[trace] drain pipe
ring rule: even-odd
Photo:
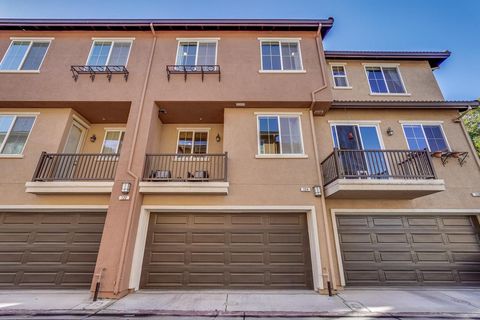
[[[153,37],[151,49],[147,67],[147,70],[142,91],[139,109],[135,125],[132,145],[132,149],[130,153],[127,169],[127,173],[132,176],[134,180],[132,193],[135,193],[138,187],[139,178],[132,169],[135,146],[137,141],[139,128],[144,106],[146,93],[150,77],[152,63],[156,47],[157,38],[153,23],[150,23],[150,28]],[[123,239],[119,267],[114,285],[114,295],[118,294],[120,284],[125,267],[125,261],[126,249],[131,229],[131,223],[133,216],[135,201],[131,201],[129,209],[129,213]]]
[[[100,288],[102,274],[105,270],[107,268],[102,268],[98,274],[97,275],[97,282],[96,282],[94,294],[93,299],[94,302],[98,300],[98,295]]]
[[[324,228],[326,240],[328,260],[328,271],[325,276],[327,279],[327,287],[329,296],[332,296],[332,282],[334,287],[333,276],[332,278],[334,268],[333,261],[333,256],[331,248],[330,234],[328,226],[328,219],[327,210],[323,185],[323,177],[320,165],[319,153],[316,135],[313,112],[313,108],[315,104],[315,94],[327,88],[328,86],[325,75],[326,71],[324,62],[325,58],[319,42],[321,29],[321,25],[320,23],[315,37],[318,56],[319,61],[322,71],[323,86],[317,89],[312,92],[312,101],[309,112],[310,124],[312,139],[314,147],[314,153],[317,177],[322,194],[321,198],[320,198],[324,223]]]

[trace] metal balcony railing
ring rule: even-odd
[[[118,162],[119,154],[56,154],[43,152],[40,157],[38,164],[33,176],[33,181],[87,181],[92,180],[103,181],[114,180],[116,170]]]
[[[221,71],[219,65],[166,65],[167,78],[169,82],[171,74],[183,74],[185,82],[187,79],[187,74],[201,74],[202,83],[204,80],[204,74],[218,74],[218,80],[221,81]]]
[[[222,154],[150,154],[146,155],[145,166],[143,177],[143,181],[159,181],[166,182],[170,181],[181,182],[188,182],[201,181],[205,182],[216,181],[227,181],[227,153]]]
[[[430,153],[426,150],[417,151],[403,150],[341,150],[336,148],[321,164],[323,175],[324,185],[327,185],[336,180],[345,178],[356,179],[394,179],[436,179],[436,175],[431,158]]]
[[[125,81],[129,80],[128,79],[129,73],[125,66],[121,65],[72,65],[70,70],[75,81],[77,81],[80,74],[89,74],[92,81],[94,81],[97,74],[106,74],[108,81],[111,81],[112,75],[115,74],[123,74]]]

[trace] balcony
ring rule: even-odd
[[[226,152],[221,154],[194,154],[190,155],[182,154],[148,154],[146,157],[143,178],[140,184],[140,192],[146,194],[219,194],[227,194],[229,185],[227,178],[227,162],[228,156]]]
[[[321,164],[324,182],[325,196],[331,198],[356,199],[364,198],[377,199],[413,199],[445,190],[444,180],[437,178],[429,151],[389,150],[343,150],[335,149]]]
[[[59,193],[111,193],[118,162],[119,154],[59,154],[42,152],[31,182],[26,182],[26,192],[38,194]]]

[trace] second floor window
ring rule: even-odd
[[[104,154],[115,154],[120,153],[123,142],[124,137],[125,135],[125,131],[123,130],[107,130],[105,136],[103,144],[101,153]]]
[[[350,86],[349,85],[346,72],[345,67],[344,65],[333,65],[331,66],[332,70],[332,74],[334,82],[334,87],[337,88],[347,88]]]
[[[444,134],[441,125],[419,124],[404,124],[403,128],[407,143],[410,150],[422,150],[426,149],[432,152],[441,151],[446,151],[450,149],[448,145]]]
[[[38,71],[44,59],[51,40],[13,40],[11,43],[0,64],[0,70],[7,71]]]
[[[208,131],[200,130],[180,130],[178,135],[177,148],[177,153],[182,154],[206,154],[208,145]]]
[[[299,116],[284,116],[271,115],[267,116],[258,116],[258,128],[259,154],[263,155],[268,154],[300,155],[304,153],[301,131],[300,118]]]
[[[176,61],[176,65],[216,65],[217,42],[215,41],[201,40],[203,41],[179,41],[177,56]]]
[[[111,65],[126,66],[128,61],[132,41],[124,40],[95,40],[92,45],[92,47],[87,61],[87,65],[92,66],[102,66]]]
[[[263,71],[296,71],[303,70],[299,41],[291,41],[284,40],[280,41],[268,40],[261,40],[261,67]]]
[[[22,154],[29,135],[33,126],[35,120],[35,116],[0,115],[0,153],[4,155],[18,155]]]
[[[370,66],[365,69],[366,71],[370,88],[372,94],[402,94],[406,93],[399,71],[397,67],[392,67]]]

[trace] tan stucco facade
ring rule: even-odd
[[[317,32],[189,31],[161,31],[154,36],[149,32],[58,31],[38,32],[0,31],[0,53],[4,53],[10,44],[10,37],[54,37],[39,74],[0,73],[0,112],[6,114],[31,113],[37,117],[22,156],[15,158],[0,158],[0,207],[30,205],[48,210],[48,206],[73,205],[109,206],[95,272],[102,273],[100,296],[118,298],[135,289],[132,279],[137,279],[142,257],[137,245],[148,220],[142,214],[159,208],[177,210],[207,210],[249,212],[257,210],[277,211],[302,210],[314,216],[315,227],[309,226],[309,233],[315,233],[313,251],[318,250],[319,257],[313,264],[318,290],[326,289],[328,280],[340,290],[340,279],[331,214],[334,209],[424,209],[479,210],[480,198],[470,195],[480,191],[480,170],[464,132],[459,124],[452,121],[458,114],[458,110],[386,109],[331,109],[323,116],[313,116],[311,109],[321,103],[325,109],[335,100],[362,100],[442,101],[443,97],[427,61],[378,61],[398,64],[408,95],[396,96],[371,96],[363,65],[372,61],[325,61]],[[402,121],[434,121],[441,124],[451,149],[471,153],[462,167],[453,158],[444,167],[439,159],[432,159],[438,178],[445,181],[446,191],[411,200],[373,199],[332,199],[317,197],[305,188],[322,185],[320,163],[334,150],[330,126],[332,122],[374,121],[378,126],[385,149],[408,149],[401,125]],[[34,194],[25,192],[25,183],[31,180],[42,151],[61,154],[72,122],[76,117],[88,124],[80,153],[100,153],[106,130],[124,128],[126,131],[111,194]],[[208,129],[208,153],[228,153],[228,194],[155,194],[141,195],[138,184],[142,179],[146,154],[176,153],[179,130]],[[110,82],[101,74],[92,82],[87,75],[81,75],[76,83],[70,76],[70,65],[85,63],[94,38],[116,38],[134,38],[127,67],[130,73],[128,81],[115,74]],[[261,157],[258,153],[257,118],[258,114],[292,114],[300,117],[304,154],[300,157]],[[179,39],[218,38],[218,63],[221,67],[221,82],[216,75],[206,75],[203,83],[198,75],[189,75],[185,82],[183,75],[173,75],[168,82],[164,66],[174,64]],[[293,38],[300,41],[304,73],[260,73],[260,38]],[[351,89],[341,90],[333,89],[329,62],[345,63]],[[121,185],[126,182],[133,184],[128,199],[122,198]],[[386,135],[387,128],[393,129],[394,135]],[[236,102],[246,103],[241,107],[235,107]]]

